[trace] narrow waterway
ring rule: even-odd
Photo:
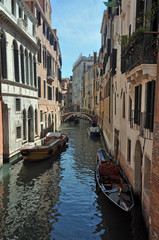
[[[81,119],[78,125],[71,123],[64,123],[61,128],[67,130],[69,137],[68,147],[59,154],[48,160],[35,163],[25,164],[23,160],[11,166],[6,164],[0,171],[0,239],[7,240],[45,240],[49,239],[54,240],[92,240],[96,239],[113,240],[148,240],[142,219],[140,205],[136,202],[135,206],[131,213],[124,213],[115,207],[100,193],[96,194],[95,172],[96,162],[96,152],[101,147],[105,148],[104,142],[102,138],[94,139],[88,138],[86,129],[90,125],[87,120]]]

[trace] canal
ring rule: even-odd
[[[81,119],[79,125],[74,125],[74,123],[64,123],[61,128],[67,130],[69,137],[68,147],[59,154],[48,160],[35,163],[25,164],[23,160],[13,165],[5,164],[0,170],[0,239],[7,240],[45,240],[49,239],[54,240],[92,240],[96,239],[113,240],[148,240],[142,218],[140,205],[137,201],[133,210],[129,213],[125,213],[113,206],[109,201],[105,199],[102,193],[96,194],[95,172],[96,152],[100,147],[105,148],[104,142],[102,138],[94,139],[88,138],[86,129],[90,125],[86,119]]]

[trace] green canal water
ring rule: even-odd
[[[87,120],[81,119],[79,124],[69,123],[64,123],[61,128],[68,132],[69,138],[68,147],[64,149],[61,153],[45,161],[27,164],[23,160],[13,165],[5,164],[0,171],[0,239],[7,240],[45,240],[49,239],[54,240],[93,240],[97,239],[112,240],[148,240],[142,218],[140,204],[136,201],[134,209],[129,213],[125,213],[118,209],[103,196],[102,193],[96,194],[95,172],[96,164],[96,153],[99,148],[106,148],[102,137],[94,139],[89,138],[86,130],[89,125]]]

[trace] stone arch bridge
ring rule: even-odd
[[[69,117],[77,115],[75,116],[79,117],[77,116],[81,116],[85,117],[91,121],[97,121],[97,116],[87,113],[83,112],[68,112],[70,113],[65,113],[61,115],[61,120],[62,122],[66,121]]]

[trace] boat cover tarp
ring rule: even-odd
[[[110,176],[113,175],[119,175],[119,170],[116,164],[113,163],[109,161],[104,163],[103,163],[99,165],[99,174],[102,176],[109,174]]]

